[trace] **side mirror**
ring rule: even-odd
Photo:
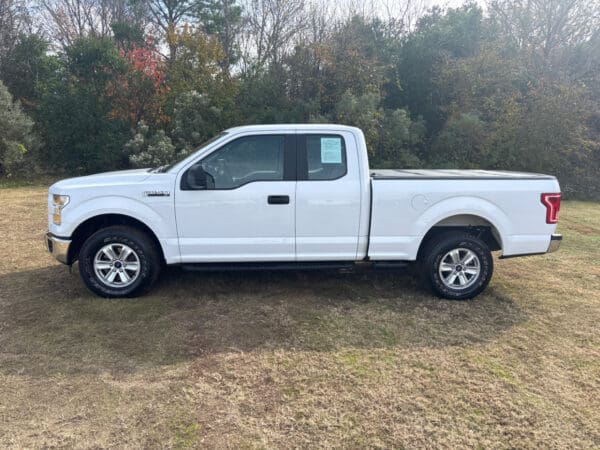
[[[210,189],[209,183],[212,178],[207,172],[203,169],[202,164],[199,163],[190,168],[186,173],[182,181],[182,190],[205,190]]]

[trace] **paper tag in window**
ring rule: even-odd
[[[321,163],[328,164],[342,164],[342,147],[341,138],[336,137],[334,138],[321,138]]]

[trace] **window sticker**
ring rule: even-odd
[[[342,164],[342,145],[341,138],[337,137],[333,138],[327,138],[323,137],[321,140],[321,163],[330,164]]]

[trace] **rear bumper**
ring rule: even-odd
[[[50,233],[46,233],[46,245],[49,252],[52,256],[60,262],[64,264],[68,264],[68,256],[71,240],[63,238],[57,237]]]
[[[562,239],[562,235],[558,234],[553,234],[551,235],[551,239],[547,252],[549,253],[557,251],[559,249]]]
[[[562,235],[558,234],[552,234],[547,249],[546,247],[547,237],[545,237],[544,242],[544,247],[537,246],[541,251],[537,251],[526,253],[519,253],[507,255],[503,254],[499,259],[504,259],[527,256],[540,255],[557,251],[559,249],[562,239]],[[542,248],[546,248],[545,252]]]

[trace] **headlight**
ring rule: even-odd
[[[61,225],[61,213],[63,208],[69,203],[70,199],[69,195],[61,195],[53,194],[53,223],[57,225]]]

